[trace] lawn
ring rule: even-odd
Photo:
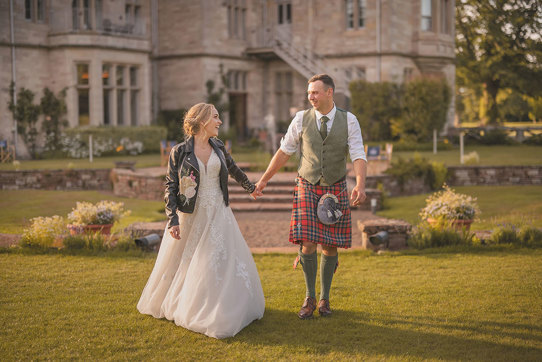
[[[123,198],[117,197],[108,192],[90,191],[59,191],[25,190],[12,191],[0,190],[0,233],[20,233],[32,217],[57,215],[66,216],[75,205],[76,201],[83,201],[96,202],[104,199],[124,202],[127,209],[132,211],[131,215],[121,220],[114,230],[121,229],[136,221],[165,221],[164,207],[162,202]],[[477,197],[482,212],[480,216],[481,220],[473,224],[473,230],[490,230],[497,225],[503,223],[510,223],[517,224],[527,222],[538,227],[542,227],[542,186],[471,186],[453,188],[457,191]],[[428,194],[393,198],[388,199],[389,208],[378,212],[380,216],[403,219],[414,224],[418,222],[418,212],[424,205]]]
[[[526,223],[542,228],[542,186],[469,186],[467,187],[452,187],[458,192],[477,197],[481,211],[480,220],[472,224],[472,230],[490,230],[496,226],[503,223],[519,225]],[[413,224],[419,223],[418,213],[425,205],[425,200],[429,194],[388,198],[388,208],[378,212],[378,215],[390,218],[403,219]]]
[[[487,250],[453,249],[378,255],[365,252],[348,252],[341,255],[341,263],[334,280],[331,297],[334,316],[302,321],[295,316],[304,296],[304,283],[301,270],[291,271],[292,255],[264,254],[255,256],[266,299],[266,311],[263,319],[250,325],[233,338],[217,340],[177,327],[171,322],[138,314],[136,304],[154,263],[154,257],[41,255],[26,255],[10,252],[0,253],[0,268],[4,274],[0,281],[0,325],[0,354],[3,360],[59,359],[102,360],[106,359],[125,360],[368,360],[440,360],[521,361],[542,360],[542,250],[495,248]]]
[[[29,220],[33,217],[59,215],[65,217],[75,206],[77,201],[97,202],[101,200],[107,200],[123,202],[126,209],[131,210],[131,215],[124,218],[114,227],[113,231],[123,228],[136,221],[148,222],[165,220],[164,202],[115,197],[112,193],[96,191],[55,191],[33,190],[0,190],[0,233],[22,233],[23,228],[29,224]]]
[[[67,169],[71,168],[78,169],[92,169],[115,168],[115,161],[136,161],[135,167],[138,168],[155,167],[160,166],[160,154],[143,154],[145,155],[131,156],[120,156],[98,157],[94,157],[92,164],[88,158],[82,159],[73,159],[69,158],[57,159],[31,160],[19,160],[20,164],[16,166],[11,163],[5,164],[0,164],[0,170],[16,170],[17,167],[20,170],[45,169]]]
[[[500,165],[542,165],[542,147],[522,145],[514,146],[494,146],[466,145],[464,153],[465,155],[476,150],[480,159],[479,165],[497,166]],[[431,161],[436,161],[441,162],[448,166],[460,166],[460,160],[459,147],[449,150],[439,150],[436,155],[429,151],[418,152],[421,156],[426,158]],[[406,152],[408,151],[398,152],[393,151],[392,159],[400,157],[407,159],[412,158],[415,152]]]
[[[20,165],[16,167],[21,170],[38,169],[59,169],[74,168],[78,169],[99,168],[113,168],[115,161],[136,161],[135,168],[156,167],[160,166],[160,154],[146,154],[137,156],[95,157],[91,164],[88,159],[56,159],[20,161]],[[515,146],[472,146],[466,145],[465,154],[476,150],[480,157],[480,165],[542,165],[542,157],[540,157],[542,147],[521,145]],[[244,147],[233,151],[233,156],[236,162],[247,162],[255,165],[254,170],[260,171],[266,169],[272,155],[257,148]],[[435,156],[431,151],[417,152],[430,160],[442,162],[449,166],[459,165],[459,151],[457,147],[451,150],[439,151]],[[392,158],[412,158],[415,152],[395,151]],[[0,170],[15,170],[16,166],[9,164],[0,164]],[[290,162],[294,164],[298,162],[294,154]],[[297,169],[294,165],[293,170]]]

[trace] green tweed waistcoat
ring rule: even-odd
[[[337,108],[331,129],[324,141],[317,126],[317,121],[314,109],[305,110],[303,118],[301,149],[301,158],[298,170],[298,174],[312,184],[316,184],[319,180],[321,185],[331,185],[335,183],[346,175],[346,157],[348,149],[347,141],[348,135],[347,112]]]

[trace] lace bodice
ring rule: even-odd
[[[218,157],[213,149],[206,166],[199,158],[196,157],[199,165],[200,175],[200,183],[198,195],[198,199],[199,198],[210,196],[216,197],[219,193],[220,199],[222,198],[221,193],[219,177],[220,177],[220,171],[221,165],[219,157]]]

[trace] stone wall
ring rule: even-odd
[[[66,170],[39,170],[17,171],[0,171],[0,190],[6,190],[32,189],[51,190],[112,190],[112,186],[110,178],[110,169],[71,169]]]
[[[145,172],[121,169],[45,170],[11,171],[0,171],[0,189],[8,190],[25,189],[63,190],[113,190],[116,195],[124,197],[133,197],[150,200],[162,200],[164,189],[164,176],[160,168]],[[450,176],[448,184],[452,186],[514,185],[542,185],[542,166],[458,166],[449,168]],[[402,188],[396,179],[390,175],[367,176],[366,189],[376,189],[379,183],[383,185],[389,196],[404,196],[428,193],[432,191],[422,178],[408,180]]]
[[[155,175],[157,174],[145,174],[137,173],[133,171],[125,169],[115,169],[111,171],[111,178],[113,181],[113,191],[116,196],[149,200],[155,200],[159,201],[164,199],[165,185],[165,174]]]
[[[542,166],[458,166],[448,168],[450,173],[449,184],[455,186],[486,185],[542,185]]]
[[[449,173],[449,178],[447,182],[450,186],[473,186],[496,185],[542,185],[542,166],[454,166],[448,167]],[[366,188],[377,188],[378,183],[381,183],[390,196],[403,196],[427,193],[432,191],[422,178],[408,180],[402,188],[396,179],[389,175],[378,175],[367,177]]]
[[[404,196],[413,195],[432,192],[431,191],[430,187],[426,185],[424,179],[419,178],[415,179],[408,180],[401,188],[401,186],[397,179],[390,175],[377,175],[373,176],[368,176],[366,180],[366,188],[377,188],[378,184],[382,184],[383,188],[387,191],[388,195],[392,197],[399,196]]]

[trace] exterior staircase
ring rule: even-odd
[[[228,187],[229,193],[230,206],[234,212],[256,212],[260,211],[271,212],[291,212],[296,173],[285,173],[276,174],[267,185],[263,192],[264,196],[255,200],[236,182],[230,178]],[[366,189],[367,200],[358,207],[352,209],[371,210],[370,199],[377,199],[377,210],[381,205],[381,191],[374,189]],[[349,194],[355,182],[352,177],[347,178],[348,190]],[[249,174],[249,179],[254,180],[260,179],[255,177]]]
[[[292,208],[293,192],[295,184],[293,177],[291,180],[277,179],[279,180],[271,180],[267,185],[263,192],[264,196],[255,200],[235,181],[230,179],[229,184],[229,195],[230,205],[233,211],[238,212],[272,211],[275,212],[290,212]]]
[[[302,75],[308,79],[314,75],[324,73],[328,74],[334,79],[335,87],[335,93],[341,93],[350,98],[347,78],[344,75],[334,70],[332,67],[328,66],[323,58],[306,47],[294,46],[291,39],[291,34],[283,29],[276,27],[267,31],[263,38],[263,47],[255,48],[251,48],[247,50],[247,54],[255,55],[264,54],[264,49],[268,49]]]

